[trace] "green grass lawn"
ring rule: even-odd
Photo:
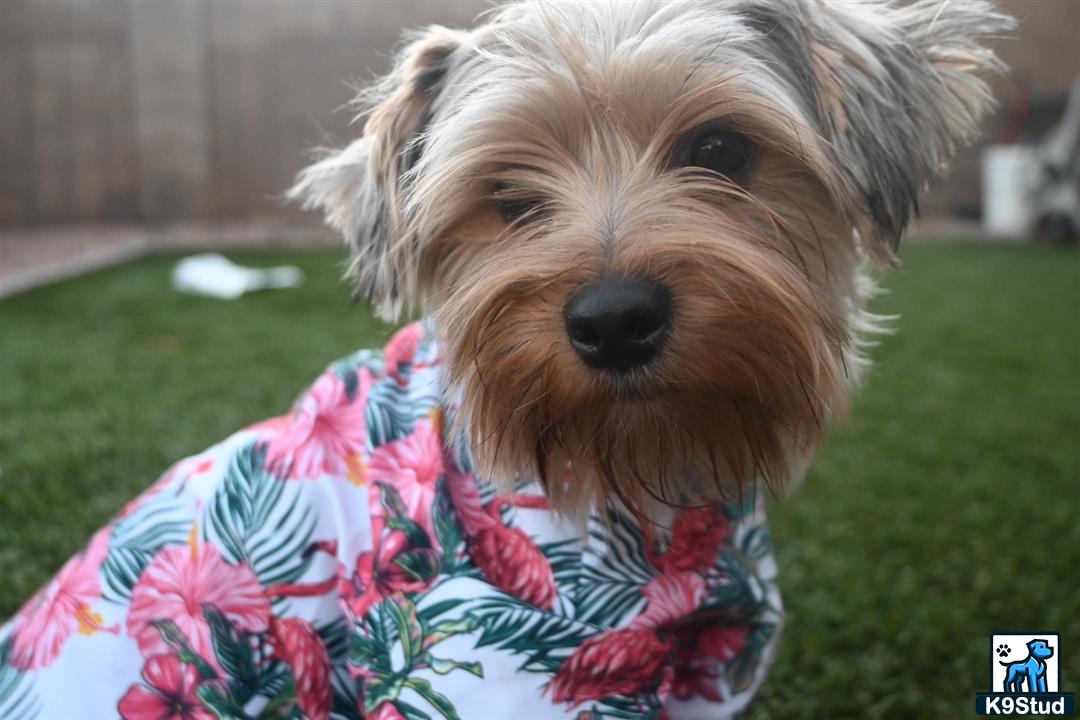
[[[948,718],[973,716],[974,692],[985,689],[991,630],[1044,629],[1062,633],[1065,689],[1080,692],[1080,266],[1077,254],[1041,249],[939,244],[908,246],[902,271],[885,278],[890,293],[876,301],[875,310],[904,316],[875,352],[877,364],[856,401],[852,417],[832,435],[800,493],[772,510],[788,618],[778,663],[751,718]],[[167,288],[171,258],[149,259],[0,301],[0,617],[6,617],[113,513],[172,462],[255,420],[285,411],[292,399],[328,362],[358,347],[382,344],[389,332],[361,307],[351,307],[339,277],[339,254],[262,252],[233,256],[248,264],[296,263],[309,278],[302,289],[252,295],[234,303],[178,295]]]

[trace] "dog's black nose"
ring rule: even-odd
[[[624,372],[650,361],[661,348],[666,338],[671,314],[671,292],[667,287],[651,279],[636,277],[604,277],[584,285],[572,296],[564,310],[565,325],[571,344],[584,362],[592,368],[616,372]]]

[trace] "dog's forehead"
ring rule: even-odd
[[[706,0],[686,0],[682,2],[601,0],[590,2],[551,3],[528,0],[506,6],[504,10],[492,15],[486,27],[497,35],[499,39],[531,54],[547,55],[550,59],[570,48],[587,56],[580,58],[597,62],[620,57],[621,51],[647,52],[654,47],[668,53],[698,42],[709,42],[721,38],[737,43],[751,32],[749,12],[763,0],[719,2]]]
[[[478,35],[479,63],[491,83],[536,83],[551,79],[574,86],[581,94],[600,96],[600,100],[639,103],[657,97],[674,97],[710,80],[716,74],[753,74],[760,85],[778,77],[775,66],[785,59],[772,47],[777,21],[794,25],[796,13],[768,13],[776,2],[750,1],[623,2],[607,0],[599,2],[542,3],[528,2],[515,5],[493,19]],[[788,54],[792,61],[804,61],[803,45],[794,40]]]
[[[424,211],[425,233],[433,234],[443,220],[465,210],[474,192],[486,192],[492,182],[520,183],[544,195],[563,198],[608,197],[649,188],[653,170],[664,165],[674,144],[700,124],[720,120],[732,123],[826,177],[831,172],[815,118],[813,92],[768,45],[777,32],[764,12],[784,7],[773,0],[658,2],[604,2],[520,3],[502,9],[470,33],[449,64],[420,140],[424,150],[411,171],[410,213]],[[800,32],[790,28],[784,35],[793,38]]]
[[[774,48],[776,30],[767,10],[781,7],[770,0],[741,0],[730,2],[604,2],[541,3],[528,1],[504,8],[471,34],[471,47],[463,48],[457,66],[449,73],[446,91],[436,105],[434,135],[441,127],[448,136],[460,138],[460,128],[469,127],[489,140],[501,132],[516,140],[539,136],[537,129],[548,130],[571,145],[598,129],[619,131],[646,145],[674,114],[691,102],[712,114],[782,111],[787,123],[809,125],[809,111],[813,103],[809,86],[792,78],[789,64],[805,64],[805,51],[794,38],[785,58]],[[790,28],[781,35],[793,38],[800,32]]]

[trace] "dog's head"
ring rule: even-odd
[[[1046,640],[1036,639],[1027,643],[1030,656],[1042,660],[1047,659],[1053,656],[1053,649],[1048,644]]]
[[[979,73],[997,64],[981,41],[1009,26],[983,2],[920,2],[903,7],[889,3],[768,0],[611,2],[523,3],[501,7],[471,32],[432,28],[413,36],[390,74],[362,98],[367,114],[363,137],[304,170],[292,193],[311,207],[320,207],[351,244],[357,289],[387,318],[417,306],[434,315],[444,340],[451,395],[468,427],[481,470],[496,478],[540,477],[560,507],[583,507],[601,495],[616,495],[636,505],[651,496],[674,503],[704,500],[712,486],[734,485],[756,473],[778,482],[815,448],[860,364],[858,333],[869,324],[861,306],[868,287],[858,271],[866,260],[890,261],[923,186],[971,134],[991,99]]]

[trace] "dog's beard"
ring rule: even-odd
[[[497,481],[511,482],[524,476],[540,480],[556,508],[575,514],[615,498],[633,510],[647,512],[652,505],[697,505],[741,492],[756,475],[777,489],[823,437],[826,419],[844,405],[843,324],[800,269],[779,251],[748,235],[754,228],[728,227],[728,242],[700,243],[700,227],[683,233],[669,227],[646,243],[626,243],[605,268],[582,252],[570,264],[555,242],[531,247],[527,263],[512,254],[521,241],[487,249],[457,277],[456,290],[436,315],[445,337],[449,386],[470,437],[479,472]],[[630,274],[644,268],[675,291],[675,323],[661,356],[647,366],[619,375],[590,370],[574,354],[562,325],[561,308],[569,291],[604,270]]]

